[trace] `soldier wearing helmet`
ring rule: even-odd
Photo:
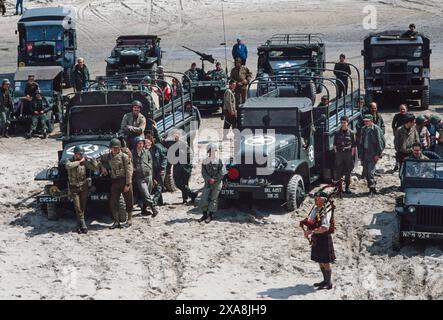
[[[127,147],[131,148],[134,138],[138,136],[143,137],[144,132],[146,127],[146,119],[141,112],[143,106],[141,102],[135,99],[132,103],[132,112],[125,114],[122,119],[121,125],[120,132],[126,139]]]
[[[125,76],[122,80],[120,84],[119,90],[120,88],[120,90],[129,91],[133,91],[133,87],[131,83],[129,81],[128,77]]]
[[[416,118],[416,128],[419,135],[421,145],[423,149],[423,150],[427,150],[430,146],[431,143],[430,138],[430,133],[425,124],[426,120],[425,116],[421,115]]]
[[[155,217],[158,213],[155,202],[153,198],[153,160],[151,152],[145,148],[145,139],[141,137],[136,137],[135,139],[134,148],[132,152],[133,165],[134,169],[133,180],[134,184],[137,188],[139,193],[139,197],[142,202],[142,215],[148,215],[147,208],[149,206],[152,212],[152,217]]]
[[[218,208],[218,197],[222,187],[222,182],[224,174],[224,168],[222,160],[218,156],[218,148],[215,144],[211,143],[207,145],[207,151],[208,157],[202,162],[202,175],[205,182],[200,203],[200,207],[202,211],[203,215],[198,221],[199,222],[205,221],[207,223],[211,222],[215,213]]]
[[[125,153],[121,151],[121,143],[119,139],[113,138],[110,142],[110,151],[101,157],[100,166],[101,173],[106,176],[109,175],[111,179],[111,184],[110,207],[114,224],[109,229],[121,228],[119,209],[120,196],[123,195],[125,203],[127,215],[127,220],[126,227],[130,227],[132,224],[133,198],[132,183],[133,167],[129,156]]]
[[[43,96],[39,88],[35,93],[35,97],[31,103],[30,110],[32,113],[32,120],[30,130],[28,134],[27,133],[27,138],[31,138],[39,126],[42,130],[43,138],[46,140],[48,127],[47,126],[47,115],[46,117],[47,112],[51,110],[51,107],[47,101]]]
[[[413,38],[417,36],[418,34],[417,30],[416,32],[416,28],[415,24],[411,23],[409,26],[409,30],[403,33],[402,36],[402,37]]]
[[[2,137],[9,138],[8,134],[10,122],[10,117],[13,110],[13,94],[10,88],[10,83],[8,79],[4,79],[2,82],[2,86],[0,89],[0,136]]]
[[[79,146],[75,146],[73,150],[73,156],[66,161],[65,166],[68,174],[69,190],[69,195],[73,202],[76,215],[77,216],[78,224],[77,233],[87,233],[88,231],[85,221],[85,212],[87,204],[89,186],[88,183],[88,170],[93,171],[98,171],[98,163],[94,158],[90,158],[84,155],[84,150]]]

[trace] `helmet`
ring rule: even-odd
[[[144,142],[145,144],[145,139],[143,137],[139,136],[138,136],[134,138],[134,145],[136,145],[140,142]]]
[[[441,118],[440,117],[436,115],[432,115],[430,119],[431,123],[431,124],[436,125],[441,121]]]
[[[424,123],[426,119],[424,115],[421,115],[417,117],[416,120],[416,124],[420,125]]]
[[[315,193],[314,196],[315,197],[328,198],[329,196],[329,194],[323,191],[319,191]]]
[[[143,76],[143,81],[151,81],[151,77],[148,75],[144,77]]]
[[[10,81],[7,79],[3,79],[2,81],[2,85],[9,84],[10,84]]]
[[[143,107],[142,103],[138,100],[134,100],[132,103],[132,106],[136,106]]]
[[[119,147],[119,148],[121,147],[121,143],[119,139],[115,138],[113,138],[110,142],[110,148],[115,147]]]
[[[209,145],[208,143],[206,150],[207,148],[207,152],[212,151],[217,151],[218,149],[217,145],[212,143],[210,143]]]
[[[43,92],[39,89],[38,88],[35,92],[35,95],[40,94],[41,96],[42,93]]]
[[[82,154],[84,153],[84,149],[83,148],[79,146],[75,146],[74,151],[73,149],[74,154],[78,153]]]

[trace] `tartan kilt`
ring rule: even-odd
[[[311,249],[311,260],[312,260],[318,263],[329,263],[334,262],[336,258],[331,234],[313,234],[312,239],[313,243]]]

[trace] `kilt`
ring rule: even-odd
[[[313,234],[312,239],[313,243],[311,249],[311,260],[312,260],[318,263],[329,263],[334,262],[336,258],[335,255],[332,237],[331,234]]]

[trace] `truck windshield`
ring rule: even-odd
[[[64,30],[62,27],[56,26],[46,26],[42,27],[31,27],[27,28],[27,41],[33,41],[50,40],[54,41],[55,40],[62,40],[63,38],[63,34]]]
[[[422,46],[402,45],[397,46],[374,46],[372,49],[372,54],[374,59],[402,58],[413,59],[422,58]]]
[[[443,180],[443,162],[425,161],[406,161],[404,170],[405,177],[409,178],[428,179],[439,179]]]
[[[269,54],[269,58],[272,59],[280,59],[278,60],[292,58],[294,59],[299,58],[305,58],[309,57],[309,59],[312,55],[312,51],[310,50],[297,50],[291,49],[293,50],[280,50],[270,51]]]
[[[289,110],[279,110],[253,109],[245,109],[241,110],[240,119],[243,127],[250,128],[268,128],[289,127],[293,127],[297,126],[297,113],[294,109],[293,113]]]

